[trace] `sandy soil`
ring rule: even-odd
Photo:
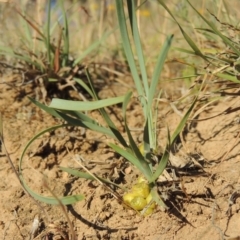
[[[126,208],[123,204],[115,199],[112,193],[98,183],[77,178],[62,171],[59,167],[69,167],[77,169],[82,169],[75,160],[78,155],[85,159],[84,166],[95,174],[109,179],[129,189],[139,176],[138,171],[124,159],[115,154],[107,145],[111,140],[102,135],[78,128],[68,128],[58,129],[48,134],[43,135],[31,145],[24,157],[22,166],[24,179],[33,191],[48,197],[53,193],[58,196],[67,196],[75,194],[84,194],[85,200],[66,207],[66,212],[72,223],[78,240],[113,239],[125,240],[206,239],[236,240],[240,238],[240,110],[239,105],[240,101],[239,92],[233,97],[225,97],[211,105],[195,117],[195,121],[188,124],[181,138],[177,142],[177,150],[172,158],[177,166],[175,169],[168,167],[167,172],[172,175],[175,170],[177,177],[177,181],[171,181],[159,182],[158,188],[166,203],[170,207],[168,211],[157,208],[151,216],[143,217],[134,211]],[[31,240],[35,239],[50,240],[70,239],[71,232],[69,224],[63,210],[57,205],[38,204],[24,192],[13,170],[10,165],[3,148],[0,144],[0,238],[4,240],[13,239],[24,239]],[[40,131],[48,127],[61,123],[32,104],[28,97],[37,98],[43,102],[42,93],[39,87],[33,83],[22,85],[21,75],[10,70],[6,71],[1,63],[0,72],[0,111],[3,117],[4,142],[15,167],[19,171],[19,160],[23,150],[29,140]],[[178,113],[187,111],[183,104],[179,104],[177,113],[167,103],[160,103],[159,120],[158,128],[160,149],[165,146],[166,138],[166,125],[172,132],[179,122],[181,118]],[[98,89],[98,94],[102,99],[126,93],[133,84],[129,77],[123,76],[126,72],[120,74],[123,78],[116,81],[114,74],[109,74],[108,82],[104,82]],[[128,122],[135,138],[141,141],[143,119],[136,95],[134,95],[128,111]],[[164,90],[163,96],[170,102],[182,95],[182,85],[176,81],[162,86]],[[122,125],[121,106],[115,106],[108,109],[112,119],[120,129],[124,130]],[[8,33],[16,31],[13,23],[7,17],[8,11],[1,15],[2,25],[6,27]],[[14,38],[5,33],[3,26],[0,30],[2,34],[1,42],[10,44],[19,42],[18,35]],[[167,80],[179,76],[179,66],[170,67],[166,66],[164,73],[168,73]],[[91,115],[101,123],[101,118],[97,112],[92,112]],[[74,98],[79,96],[72,90],[69,95]],[[58,96],[66,97],[66,92],[58,92]],[[37,226],[36,231],[32,234],[33,225]],[[120,190],[114,189],[118,194],[123,195]],[[0,61],[10,60],[6,57]],[[51,191],[47,190],[45,184]]]
[[[176,157],[181,158],[191,157],[194,167],[185,169],[179,168],[175,171],[181,172],[181,194],[175,193],[170,185],[168,191],[170,196],[167,201],[171,208],[165,212],[157,208],[153,215],[146,217],[142,217],[133,211],[126,208],[113,197],[111,193],[95,182],[91,182],[73,177],[61,171],[58,166],[80,168],[74,160],[77,155],[81,155],[86,161],[84,165],[94,173],[107,177],[124,186],[130,186],[138,176],[137,171],[124,160],[112,152],[105,144],[109,141],[101,135],[79,129],[59,129],[35,141],[25,156],[23,164],[23,172],[25,180],[34,191],[47,195],[52,195],[43,187],[43,175],[45,175],[48,185],[55,194],[59,196],[84,193],[86,199],[67,208],[67,213],[72,222],[78,239],[147,239],[151,240],[166,239],[240,239],[240,201],[238,197],[240,192],[240,164],[239,125],[240,121],[239,106],[239,97],[227,97],[199,115],[189,129],[184,133],[183,141]],[[23,191],[2,149],[0,153],[1,166],[0,185],[0,239],[68,239],[70,234],[68,222],[60,207],[41,204],[45,212]],[[36,97],[36,91],[29,85],[15,88],[12,84],[14,80],[19,79],[19,75],[3,75],[0,87],[0,111],[3,115],[3,127],[5,144],[16,169],[18,169],[19,159],[25,145],[36,133],[45,128],[59,123],[59,121],[51,117],[30,103],[28,96]],[[131,104],[128,119],[131,128],[139,128],[142,123],[139,105],[134,100]],[[166,105],[159,114],[159,118],[163,122],[168,123],[172,130],[181,118]],[[118,94],[126,92],[126,87],[116,84],[111,87],[107,86],[100,91],[99,95],[104,98],[112,96],[115,90]],[[113,107],[111,116],[116,122],[121,113],[121,107]],[[30,234],[34,219],[40,223],[34,237]],[[135,137],[140,137],[141,133],[137,132]],[[160,127],[164,133],[164,123]],[[97,112],[91,114],[98,118]],[[220,113],[225,113],[216,117]]]

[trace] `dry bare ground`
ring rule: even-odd
[[[200,114],[197,119],[184,134],[181,147],[176,156],[183,159],[192,156],[192,161],[202,164],[190,170],[178,168],[177,172],[182,172],[180,185],[185,194],[176,194],[173,184],[164,190],[172,195],[169,200],[171,207],[168,212],[164,212],[159,209],[152,215],[144,218],[131,210],[127,209],[120,203],[105,189],[97,183],[74,178],[60,170],[59,166],[80,168],[74,160],[77,154],[85,158],[85,166],[93,172],[113,179],[123,185],[130,185],[137,177],[136,169],[130,168],[127,163],[108,148],[104,136],[89,132],[84,132],[80,129],[60,129],[49,135],[45,135],[35,142],[24,158],[23,171],[25,179],[35,192],[51,195],[43,186],[43,173],[46,177],[48,185],[54,193],[60,196],[81,193],[87,196],[85,200],[67,208],[67,212],[72,222],[77,235],[77,239],[210,239],[237,239],[240,235],[240,202],[239,198],[240,188],[240,164],[239,125],[240,121],[239,108],[239,97],[228,97]],[[35,235],[36,239],[68,239],[69,233],[69,227],[62,210],[57,206],[42,205],[44,213],[32,199],[25,194],[8,162],[3,149],[0,155],[1,162],[0,189],[1,193],[0,206],[0,232],[2,239],[33,239],[31,232],[34,219],[39,221],[38,229]],[[17,170],[20,155],[27,141],[37,132],[58,122],[31,104],[27,97],[36,95],[30,86],[15,87],[10,83],[19,76],[7,75],[1,76],[5,83],[0,85],[0,111],[3,115],[4,125],[4,137],[7,148]],[[171,108],[165,106],[159,117],[162,122],[167,122],[171,129],[175,127],[180,118]],[[129,123],[132,128],[139,128],[142,123],[139,105],[134,102],[130,105]],[[125,87],[120,87],[118,83],[110,88],[107,86],[98,93],[103,97],[111,96],[115,90],[118,93],[126,91]],[[111,110],[113,119],[121,113],[121,109],[116,107]],[[160,124],[160,128],[164,131],[164,124]]]

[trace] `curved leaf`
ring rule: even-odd
[[[64,167],[59,166],[61,170],[70,174],[77,177],[82,178],[89,180],[96,180],[93,176],[87,173],[79,171],[78,170]],[[99,176],[94,176],[97,178],[101,181],[107,183],[107,184],[111,184],[119,188],[123,189],[122,187],[106,179],[98,177]]]
[[[27,150],[34,140],[35,140],[40,136],[47,132],[49,132],[58,128],[64,127],[65,126],[69,126],[66,124],[61,124],[63,125],[59,125],[48,128],[40,132],[31,139],[30,140],[26,145],[21,155],[19,162],[19,177],[21,180],[24,187],[29,194],[36,199],[45,203],[50,204],[59,204],[58,200],[52,197],[47,197],[40,195],[35,192],[28,186],[24,180],[23,174],[22,171],[22,166],[23,158]],[[66,205],[75,203],[84,199],[84,195],[74,195],[70,196],[64,197],[59,197],[59,199],[62,203],[62,204]]]
[[[87,111],[94,110],[102,108],[116,104],[123,102],[125,96],[120,96],[120,97],[104,99],[105,100],[100,100],[88,102],[78,101],[73,101],[69,100],[59,99],[54,98],[50,104],[50,106],[48,107],[61,110],[76,111]]]

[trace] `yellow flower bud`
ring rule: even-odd
[[[147,198],[147,197],[149,194],[150,190],[149,186],[146,182],[143,182],[139,183],[133,186],[132,188],[132,192],[136,193],[136,195],[146,198]]]
[[[141,197],[134,197],[130,203],[130,206],[134,209],[138,211],[142,210],[146,205],[147,203],[145,198]]]

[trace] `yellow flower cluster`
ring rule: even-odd
[[[138,181],[138,183],[134,185],[133,186],[130,192],[126,193],[123,197],[124,202],[131,207],[137,211],[142,211],[142,214],[145,216],[152,214],[155,208],[155,202],[152,202],[152,196],[150,192],[150,188],[146,181],[142,178],[141,177]],[[147,209],[143,209],[146,207],[147,207]]]

